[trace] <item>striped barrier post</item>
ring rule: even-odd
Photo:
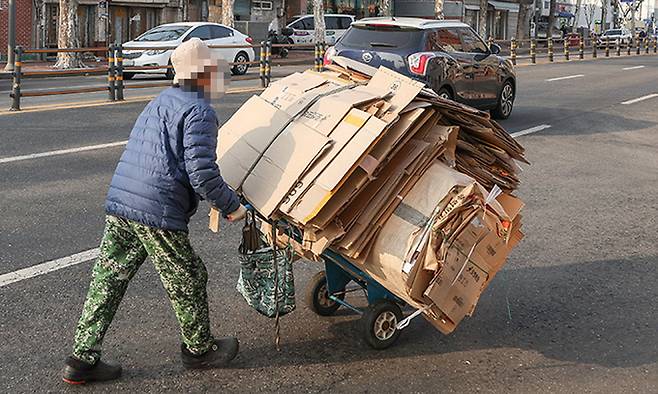
[[[631,55],[632,47],[635,43],[635,40],[632,38],[631,38],[627,45],[627,55],[629,56]]]
[[[610,50],[609,39],[610,38],[606,37],[605,50],[605,57],[609,57],[610,55]]]
[[[641,45],[643,40],[637,34],[636,39],[636,55],[640,55],[641,53]]]
[[[531,39],[530,46],[530,53],[532,65],[536,63],[536,43],[535,39]]]
[[[115,58],[114,56],[115,52],[115,48],[113,44],[108,47],[108,97],[109,101],[116,101],[115,91],[116,87],[115,86],[115,68],[114,70]]]
[[[593,58],[597,58],[597,54],[598,40],[597,36],[595,35],[596,34],[592,35],[590,39],[592,44],[592,56]]]
[[[323,71],[324,69],[324,58],[326,50],[326,45],[323,41],[320,45],[319,61],[320,71]]]
[[[315,54],[315,59],[314,63],[315,67],[314,66],[315,71],[321,71],[321,67],[320,50],[320,43],[316,43],[315,45],[314,56]]]
[[[563,40],[563,48],[565,60],[568,61],[570,60],[570,57],[569,42],[566,36]]]
[[[267,41],[266,46],[265,66],[266,84],[266,88],[271,82],[271,61],[272,47],[272,43],[271,41]]]
[[[123,66],[123,54],[122,45],[119,43],[116,47],[116,56],[115,60],[116,64],[115,72],[116,88],[116,101],[124,101],[124,97]]]
[[[516,54],[517,45],[516,38],[512,37],[510,45],[510,57],[513,65],[516,65],[517,63],[517,52]]]
[[[646,37],[644,39],[645,50],[645,54],[649,54],[650,50],[649,52],[649,39],[650,38]]]
[[[653,50],[654,54],[658,53],[658,36],[654,38],[653,46]]]
[[[621,56],[621,46],[620,39],[616,39],[616,56]]]
[[[261,81],[261,87],[266,87],[266,82],[265,63],[266,43],[265,41],[261,41],[260,46],[260,54],[259,59],[260,61],[259,74]]]
[[[549,62],[553,62],[554,60],[554,50],[553,41],[552,37],[549,37],[548,40],[548,52]]]
[[[584,59],[584,39],[582,34],[579,34],[579,59],[582,60]]]
[[[14,50],[15,51],[13,76],[11,96],[12,98],[11,111],[20,111],[20,99],[21,95],[20,88],[21,78],[22,56],[23,51],[21,46],[17,45]]]

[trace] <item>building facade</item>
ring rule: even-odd
[[[509,39],[515,35],[518,18],[518,4],[504,1],[489,0],[487,10],[487,23],[486,30],[490,36],[496,39]],[[479,31],[479,27],[480,5],[478,0],[446,0],[444,3],[444,18],[463,21]],[[401,16],[421,17],[430,18],[434,17],[434,1],[430,0],[394,0],[394,15]]]
[[[16,44],[26,47],[32,46],[34,41],[34,17],[32,0],[16,0]],[[7,54],[8,38],[8,12],[7,1],[0,1],[0,53],[4,60]]]

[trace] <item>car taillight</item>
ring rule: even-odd
[[[334,55],[335,57],[336,51],[335,47],[331,46],[326,51],[324,57],[323,65],[328,65],[332,63],[332,59]]]
[[[408,56],[408,66],[411,73],[418,75],[425,76],[426,74],[429,63],[429,60],[436,56],[434,53],[422,52],[418,52],[420,53],[415,53]]]
[[[247,43],[252,44],[253,44],[253,39],[250,37],[248,37],[245,39]]]

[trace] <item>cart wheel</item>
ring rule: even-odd
[[[321,316],[332,316],[340,306],[340,304],[328,298],[328,295],[326,273],[322,271],[313,276],[307,288],[306,295],[306,301],[309,307],[317,314]],[[341,294],[336,297],[342,300],[345,294]]]
[[[394,302],[387,300],[381,300],[367,308],[362,318],[362,322],[364,330],[364,335],[367,342],[373,349],[385,349],[391,346],[398,339],[400,332],[396,327],[398,322],[402,320],[402,312],[399,306]]]

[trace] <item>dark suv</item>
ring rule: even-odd
[[[366,18],[353,23],[350,28],[335,45],[327,50],[326,61],[330,61],[332,56],[343,56],[375,67],[384,66],[425,83],[443,97],[455,100],[483,110],[490,110],[495,118],[504,119],[509,117],[512,111],[516,90],[516,82],[514,70],[510,61],[497,55],[501,48],[494,44],[490,49],[471,27],[463,23],[451,21],[429,20],[414,18]]]

